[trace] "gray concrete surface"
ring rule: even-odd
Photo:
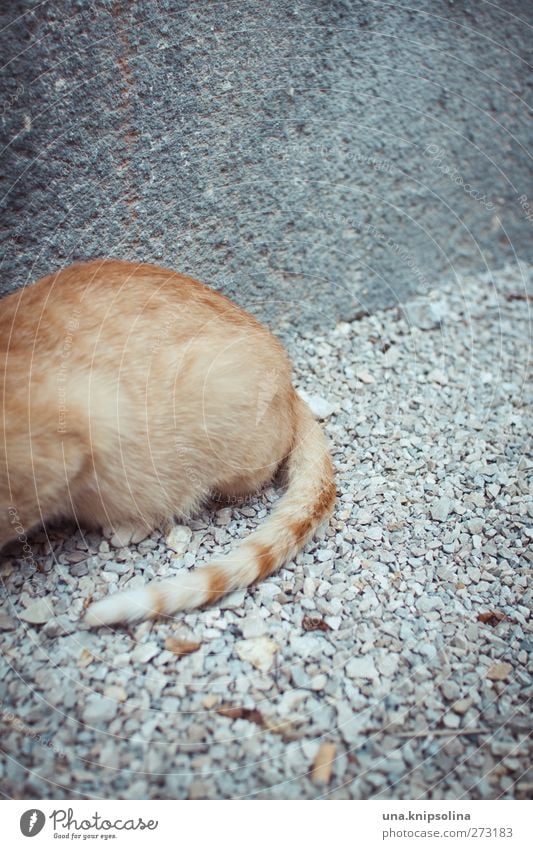
[[[187,271],[226,291],[282,332],[293,322],[301,328],[326,325],[395,303],[457,272],[498,267],[517,258],[532,260],[533,192],[529,186],[527,93],[533,6],[514,0],[498,4],[423,0],[419,3],[343,2],[186,3],[149,0],[142,2],[51,2],[5,3],[2,36],[5,60],[0,115],[3,138],[3,174],[1,291],[7,291],[72,260],[107,255],[162,263]]]

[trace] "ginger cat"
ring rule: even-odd
[[[221,498],[257,492],[285,464],[288,487],[268,520],[233,551],[210,564],[134,590],[112,594],[90,606],[85,617],[89,625],[141,620],[203,605],[267,577],[295,555],[332,511],[335,499],[332,465],[322,430],[291,384],[290,364],[282,345],[263,325],[224,296],[187,276],[153,265],[106,259],[71,265],[0,300],[0,357],[3,377],[2,418],[0,453],[0,547],[48,519],[69,518],[86,527],[111,527],[127,541],[148,535],[153,529],[190,516],[213,494]]]

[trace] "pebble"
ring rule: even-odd
[[[155,657],[161,652],[161,649],[157,643],[138,644],[132,653],[132,660],[141,663],[147,663]]]
[[[131,544],[135,544],[141,542],[146,539],[146,529],[125,527],[123,528],[104,529],[104,535],[110,535],[109,544],[115,548],[122,548]]]
[[[266,633],[267,627],[265,620],[259,616],[251,616],[242,620],[239,624],[243,637],[247,639],[258,637],[263,635]]]
[[[446,300],[430,301],[423,299],[416,298],[406,303],[403,307],[403,311],[408,324],[423,330],[431,330],[439,326],[442,321],[448,316],[448,306]]]
[[[512,671],[512,666],[508,663],[504,662],[500,662],[490,666],[487,671],[486,676],[489,680],[496,681],[502,681],[507,679]]]
[[[91,694],[86,699],[84,707],[82,711],[82,720],[89,725],[105,723],[109,722],[114,719],[117,713],[117,703],[115,699],[97,694]]]
[[[444,496],[435,503],[431,505],[430,510],[432,518],[436,521],[443,522],[447,519],[452,507],[452,503],[450,499]]]
[[[242,609],[247,594],[247,590],[238,590],[221,599],[219,603],[220,610],[238,610]]]
[[[127,693],[123,686],[117,685],[111,685],[106,687],[104,691],[104,697],[120,702],[125,702],[127,698]]]
[[[192,531],[189,527],[181,525],[176,525],[171,529],[166,538],[166,545],[179,556],[182,556],[187,550],[190,544],[192,536]]]
[[[361,369],[356,371],[356,376],[358,380],[365,384],[371,384],[375,383],[375,379],[367,370]]]
[[[377,668],[382,675],[387,678],[393,678],[399,665],[399,656],[385,653],[378,656],[376,663]]]
[[[396,365],[396,364],[401,357],[402,353],[398,345],[392,345],[383,355],[382,360],[382,364],[383,368],[391,368]]]
[[[468,698],[463,698],[465,699],[460,699],[454,702],[452,706],[452,710],[457,714],[464,715],[468,710],[472,704],[472,699]]]
[[[69,619],[65,614],[64,614],[48,620],[44,626],[43,633],[48,637],[57,637],[72,633],[76,628],[76,624]]]
[[[325,419],[330,417],[336,410],[336,405],[324,398],[318,395],[309,395],[301,390],[298,390],[298,393],[310,408],[314,416],[319,419]]]
[[[272,667],[276,653],[279,649],[279,645],[267,637],[262,636],[249,639],[240,640],[235,643],[235,650],[240,659],[246,661],[259,670],[266,672]]]
[[[331,742],[323,742],[316,753],[311,772],[312,780],[319,783],[327,784],[331,781],[333,767],[336,751],[336,745]]]
[[[346,673],[350,678],[359,679],[366,679],[373,680],[379,677],[379,674],[375,666],[373,658],[369,655],[367,655],[362,657],[350,659],[346,666]]]
[[[232,515],[232,508],[227,507],[221,509],[217,511],[215,519],[217,525],[221,526],[225,526],[231,521]]]
[[[43,624],[53,617],[54,614],[51,599],[44,598],[40,598],[33,602],[26,608],[20,611],[18,615],[20,619],[31,624]]]
[[[448,728],[452,729],[456,729],[460,727],[460,717],[455,713],[451,713],[449,712],[444,715],[443,720],[443,724]]]
[[[2,611],[0,613],[0,630],[6,631],[9,630],[13,630],[16,626],[16,621],[8,614]]]
[[[416,601],[416,607],[422,612],[427,612],[439,609],[442,609],[443,605],[442,599],[436,596],[427,596],[425,595]]]

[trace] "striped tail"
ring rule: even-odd
[[[294,557],[312,536],[319,525],[331,515],[335,500],[335,488],[332,465],[323,432],[307,405],[295,394],[296,429],[293,447],[287,459],[288,485],[285,493],[265,523],[247,538],[232,552],[205,566],[181,573],[177,577],[147,584],[144,588],[113,594],[91,605],[87,611],[84,621],[91,626],[134,621],[172,614],[178,611],[196,608],[216,601],[226,594],[264,579]]]

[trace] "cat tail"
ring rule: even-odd
[[[336,495],[332,464],[322,428],[315,420],[307,404],[295,393],[294,402],[295,421],[293,446],[286,460],[288,486],[269,518],[230,553],[205,566],[182,572],[173,578],[152,582],[141,588],[115,593],[91,605],[87,611],[84,621],[90,626],[143,620],[199,607],[216,601],[226,594],[265,579],[293,557],[313,535],[318,526],[331,515]]]

